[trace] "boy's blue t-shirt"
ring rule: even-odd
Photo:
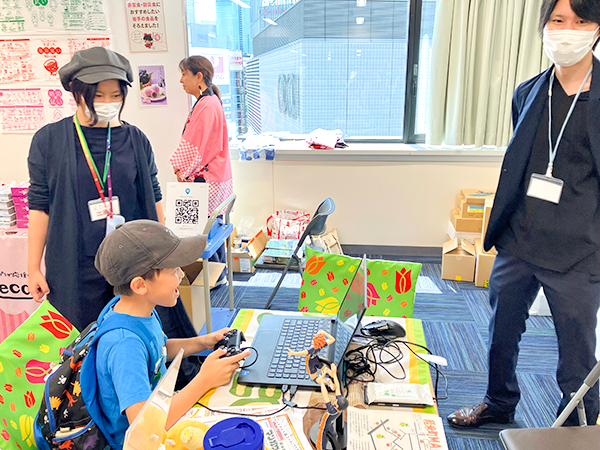
[[[110,330],[97,341],[97,351],[96,364],[99,392],[99,405],[106,418],[107,430],[122,446],[129,423],[125,411],[129,407],[139,402],[147,400],[156,384],[162,375],[166,373],[166,349],[165,344],[167,339],[163,332],[161,324],[153,315],[149,317],[141,317],[125,315],[132,321],[137,321],[149,330],[153,338],[151,342],[145,343],[133,332],[123,329]],[[149,376],[149,359],[148,348],[154,352],[154,360],[159,361],[153,369],[153,375]],[[120,314],[111,309],[104,317]]]

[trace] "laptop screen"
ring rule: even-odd
[[[337,325],[334,362],[338,367],[345,352],[355,332],[359,325],[367,305],[367,287],[366,264],[366,256],[363,257],[337,314]]]

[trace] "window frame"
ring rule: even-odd
[[[421,144],[426,142],[426,133],[415,133],[416,127],[417,97],[419,84],[418,83],[420,47],[421,27],[423,0],[408,0],[409,7],[407,51],[404,108],[404,117],[402,137],[400,139],[386,136],[358,137],[355,138],[351,137],[345,138],[345,142],[366,143],[383,143]],[[182,0],[185,15],[183,19],[185,24],[186,56],[190,55],[191,38],[189,30],[189,25],[187,4],[187,0]],[[245,135],[237,135],[236,138],[243,138]]]

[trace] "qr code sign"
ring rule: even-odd
[[[180,199],[176,199],[175,204],[175,224],[198,224],[199,220],[199,200]]]

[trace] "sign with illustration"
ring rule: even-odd
[[[127,25],[131,52],[160,52],[168,50],[167,46],[166,33],[164,14],[164,1],[134,2],[126,0],[125,3],[127,19]]]
[[[164,65],[153,65],[151,66],[138,66],[140,93],[140,97],[142,106],[167,106],[167,97]]]

